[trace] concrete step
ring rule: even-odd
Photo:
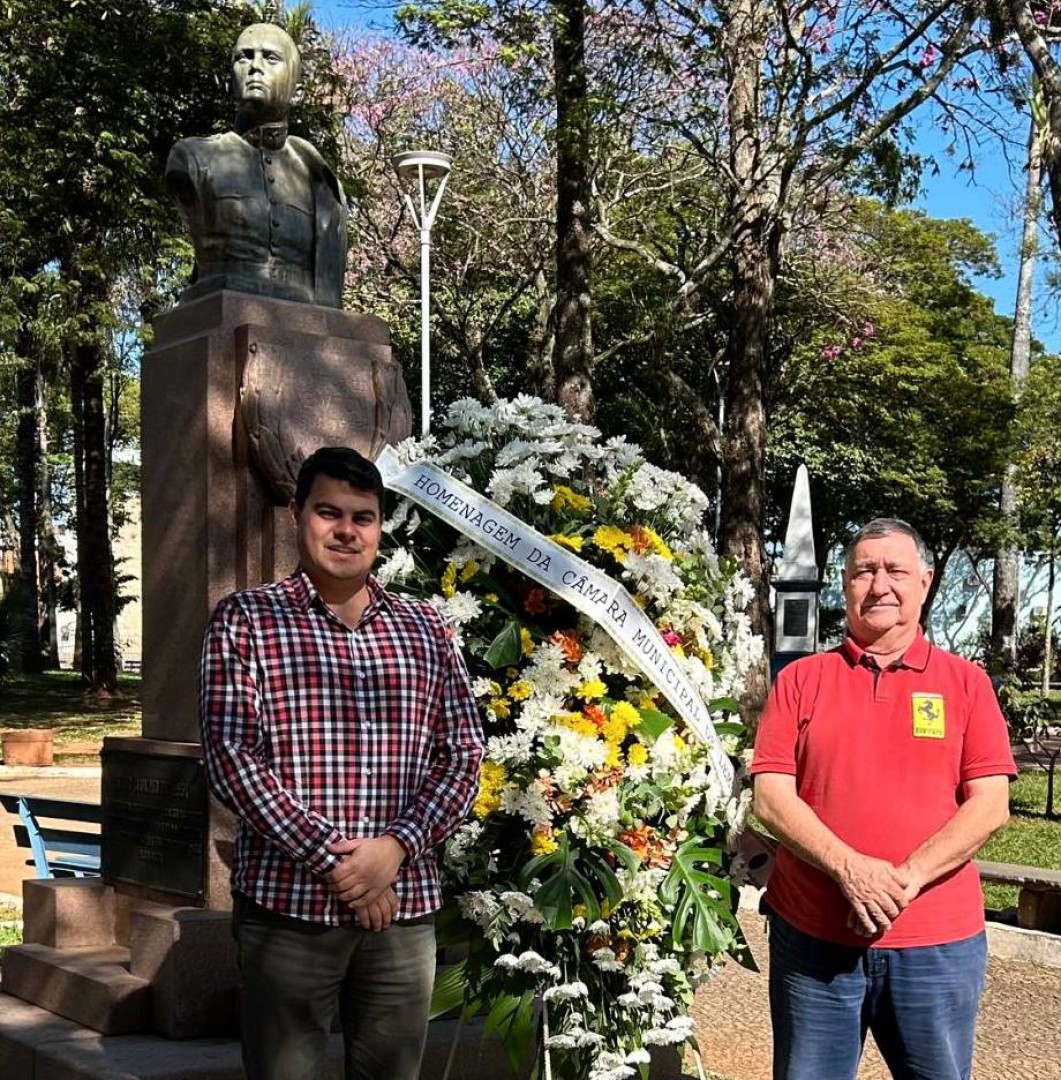
[[[129,950],[120,946],[100,946],[58,950],[45,945],[32,944],[9,947],[5,952],[3,966],[3,991],[105,1035],[124,1034],[148,1029],[151,1016],[151,989],[148,980],[132,975],[129,970],[130,958]]]

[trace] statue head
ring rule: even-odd
[[[272,24],[260,23],[249,26],[241,33],[233,49],[232,62],[232,92],[237,104],[238,125],[241,129],[285,120],[299,79],[301,66],[300,54],[293,40],[281,27]]]

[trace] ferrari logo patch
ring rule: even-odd
[[[945,717],[944,700],[942,694],[921,693],[912,695],[913,734],[915,738],[943,739],[945,735]]]

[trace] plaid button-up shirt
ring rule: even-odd
[[[207,773],[212,790],[239,818],[231,884],[234,891],[277,913],[329,926],[353,923],[352,910],[332,896],[323,876],[340,861],[325,848],[332,839],[392,835],[407,853],[396,887],[400,918],[420,917],[442,903],[433,849],[459,826],[473,802],[482,750],[481,724],[464,663],[440,615],[430,605],[393,596],[370,579],[371,600],[353,631],[326,607],[306,575],[298,570],[284,581],[232,594],[219,603],[206,634],[200,669],[200,716]]]

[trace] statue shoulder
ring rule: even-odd
[[[339,203],[345,208],[346,202],[345,195],[337,178],[320,153],[314,145],[308,141],[296,136],[288,136],[288,145],[296,152],[306,165],[314,179],[322,181],[327,185]]]
[[[168,158],[166,170],[167,174],[179,170],[187,171],[189,167],[200,166],[209,160],[212,156],[233,144],[241,142],[240,136],[232,131],[208,136],[190,137],[180,140],[173,145]]]

